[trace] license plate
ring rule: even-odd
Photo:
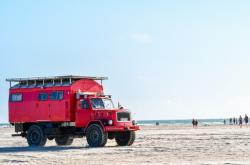
[[[120,118],[120,121],[128,121],[128,118]]]

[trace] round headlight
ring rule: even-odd
[[[113,120],[108,120],[108,125],[113,125]]]

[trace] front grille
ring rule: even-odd
[[[118,112],[117,115],[117,121],[130,121],[130,113],[126,112]]]

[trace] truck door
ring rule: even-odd
[[[88,100],[86,99],[78,101],[77,100],[76,119],[76,127],[86,127],[89,122],[91,119],[91,112]]]
[[[65,91],[52,91],[50,94],[49,112],[49,117],[51,121],[61,121],[65,120],[65,113],[66,109],[65,105],[67,100],[66,96]]]

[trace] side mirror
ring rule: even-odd
[[[118,109],[123,109],[123,108],[119,102],[118,103]]]
[[[80,99],[80,94],[78,93],[76,93],[76,98],[77,100]]]

